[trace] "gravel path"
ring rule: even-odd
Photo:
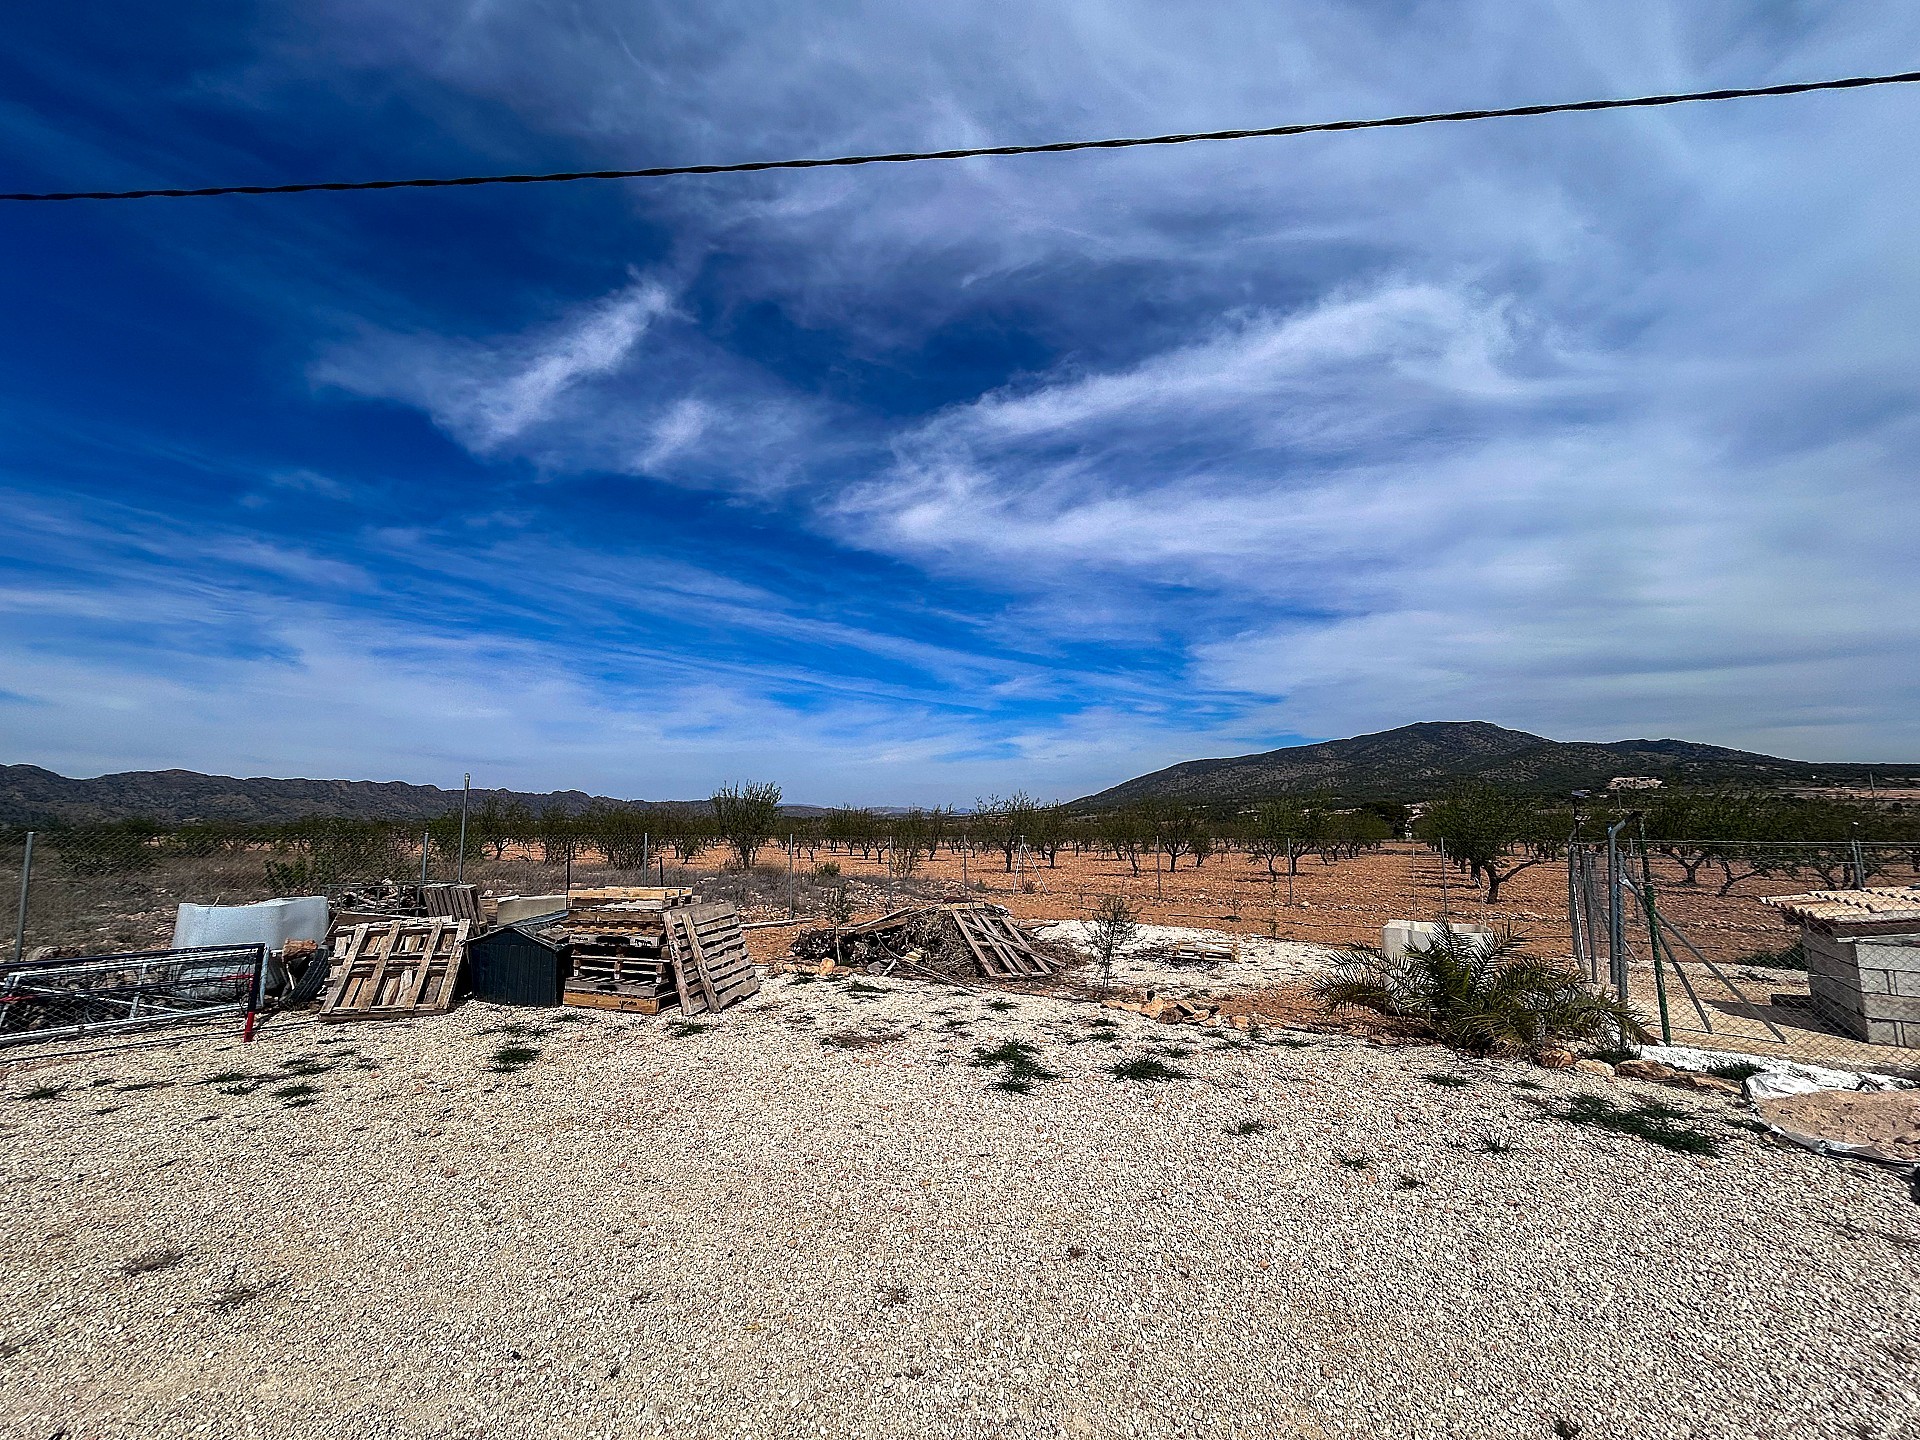
[[[0,1107],[0,1436],[225,1436],[1553,1436],[1832,1437],[1920,1436],[1920,1211],[1887,1175],[1765,1145],[1708,1102],[1675,1092],[1338,1038],[1268,1036],[1257,1042],[1062,1001],[914,984],[784,978],[708,1029],[634,1017],[465,1006],[451,1016],[389,1025],[272,1024],[247,1048],[222,1036],[11,1071]],[[1672,1101],[1727,1145],[1706,1161],[1547,1114],[1583,1096]],[[1028,1042],[1047,1071],[1023,1095],[994,1087],[1009,1071],[968,1062],[1011,1039]],[[1156,1084],[1113,1078],[1115,1061],[1150,1056],[1190,1075]]]
[[[1116,985],[1157,989],[1189,994],[1216,994],[1281,985],[1332,969],[1344,960],[1343,951],[1327,946],[1209,929],[1140,924],[1133,942],[1114,957],[1113,980]],[[1039,938],[1067,943],[1088,951],[1091,926],[1086,921],[1068,920],[1037,925],[1035,931]],[[1173,947],[1189,942],[1226,947],[1232,956],[1209,965],[1167,963],[1165,953]]]

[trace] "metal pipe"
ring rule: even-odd
[[[428,882],[431,832],[423,829],[420,885],[423,892]]]
[[[1610,974],[1618,999],[1629,1000],[1627,967],[1625,957],[1625,930],[1622,879],[1619,857],[1618,834],[1633,817],[1629,816],[1609,826],[1607,831],[1608,861],[1608,954]]]
[[[13,962],[19,964],[23,957],[33,855],[36,832],[28,830],[25,841],[13,953]]]

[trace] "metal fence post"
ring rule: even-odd
[[[464,883],[464,862],[468,828],[468,811],[471,782],[471,776],[468,772],[464,777],[458,856],[456,862],[456,884]]]
[[[18,964],[23,958],[33,855],[36,832],[28,830],[25,841],[13,953],[14,963]]]
[[[428,882],[430,849],[430,830],[423,830],[422,839],[422,850],[420,884],[423,891]]]
[[[1608,857],[1608,947],[1609,969],[1617,997],[1622,1000],[1628,999],[1628,980],[1624,949],[1624,918],[1622,876],[1619,860],[1618,835],[1629,819],[1623,819],[1607,827]]]

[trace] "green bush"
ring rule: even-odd
[[[1403,960],[1390,960],[1376,950],[1355,947],[1342,969],[1313,983],[1316,997],[1328,1010],[1351,1003],[1419,1023],[1449,1047],[1475,1054],[1513,1054],[1569,1043],[1642,1043],[1650,1038],[1640,1015],[1628,1004],[1593,991],[1576,973],[1522,953],[1521,942],[1510,933],[1491,944],[1444,926],[1430,944],[1410,947]]]

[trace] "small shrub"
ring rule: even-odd
[[[1017,1008],[1015,1003],[1004,998],[996,998],[984,1002],[985,1008],[1000,1013],[1010,1012]]]
[[[840,863],[831,859],[817,864],[813,867],[812,875],[815,880],[822,881],[828,881],[837,880],[842,873]]]
[[[1736,962],[1743,965],[1803,971],[1809,969],[1802,939],[1796,938],[1791,944],[1776,950],[1759,949]]]
[[[1156,1053],[1169,1058],[1178,1059],[1190,1057],[1194,1053],[1191,1046],[1179,1044],[1164,1044],[1155,1047]]]
[[[1646,1042],[1650,1037],[1640,1016],[1629,1004],[1591,989],[1577,973],[1524,954],[1512,932],[1491,944],[1444,926],[1429,944],[1411,947],[1403,959],[1389,960],[1378,950],[1355,948],[1340,971],[1313,982],[1315,995],[1328,1010],[1351,1003],[1418,1022],[1448,1046],[1475,1054],[1515,1054],[1555,1044]]]
[[[297,1108],[314,1102],[321,1092],[319,1087],[303,1083],[297,1083],[274,1090],[272,1094],[286,1103],[289,1108]]]
[[[523,1045],[503,1045],[495,1051],[489,1067],[496,1073],[509,1074],[518,1072],[533,1063],[542,1054],[539,1048]]]
[[[665,1028],[671,1038],[689,1038],[703,1034],[712,1028],[709,1024],[682,1020],[674,1020],[668,1022]]]
[[[1480,1140],[1477,1147],[1481,1153],[1492,1155],[1506,1155],[1514,1152],[1518,1147],[1502,1138],[1491,1135],[1485,1135]]]
[[[1355,1171],[1363,1171],[1371,1168],[1374,1163],[1373,1158],[1361,1152],[1353,1153],[1340,1153],[1335,1156],[1336,1161],[1344,1168]]]
[[[1019,889],[1022,894],[1034,894],[1038,892],[1039,888],[1038,883],[1031,879],[1024,879],[1020,882]]]
[[[1142,1056],[1118,1062],[1109,1068],[1114,1079],[1143,1082],[1161,1082],[1191,1078],[1188,1073],[1176,1067],[1170,1066],[1157,1056]]]
[[[1729,1062],[1709,1067],[1707,1073],[1716,1077],[1741,1085],[1755,1076],[1765,1073],[1765,1066],[1749,1062]]]
[[[1014,1094],[1029,1094],[1037,1081],[1058,1078],[1057,1074],[1042,1064],[1035,1049],[1025,1041],[1009,1040],[994,1048],[977,1050],[970,1064],[976,1068],[1001,1068],[1001,1077],[995,1082],[995,1088]]]
[[[876,1286],[884,1306],[891,1307],[905,1304],[911,1299],[911,1292],[908,1287],[898,1284],[884,1284]]]
[[[1470,1086],[1472,1082],[1468,1077],[1448,1072],[1427,1073],[1423,1078],[1434,1085],[1446,1088],[1462,1088]]]
[[[1656,1101],[1639,1101],[1632,1110],[1620,1106],[1608,1097],[1583,1093],[1570,1097],[1566,1108],[1557,1117],[1574,1125],[1591,1125],[1615,1133],[1626,1134],[1680,1153],[1701,1156],[1717,1156],[1723,1147],[1722,1137],[1691,1127],[1692,1117],[1686,1112]]]
[[[1226,1127],[1226,1133],[1240,1138],[1261,1133],[1268,1129],[1267,1123],[1259,1117],[1248,1117]]]
[[[904,1033],[900,1031],[870,1032],[849,1030],[826,1033],[819,1038],[824,1046],[849,1050],[878,1047],[899,1041]]]

